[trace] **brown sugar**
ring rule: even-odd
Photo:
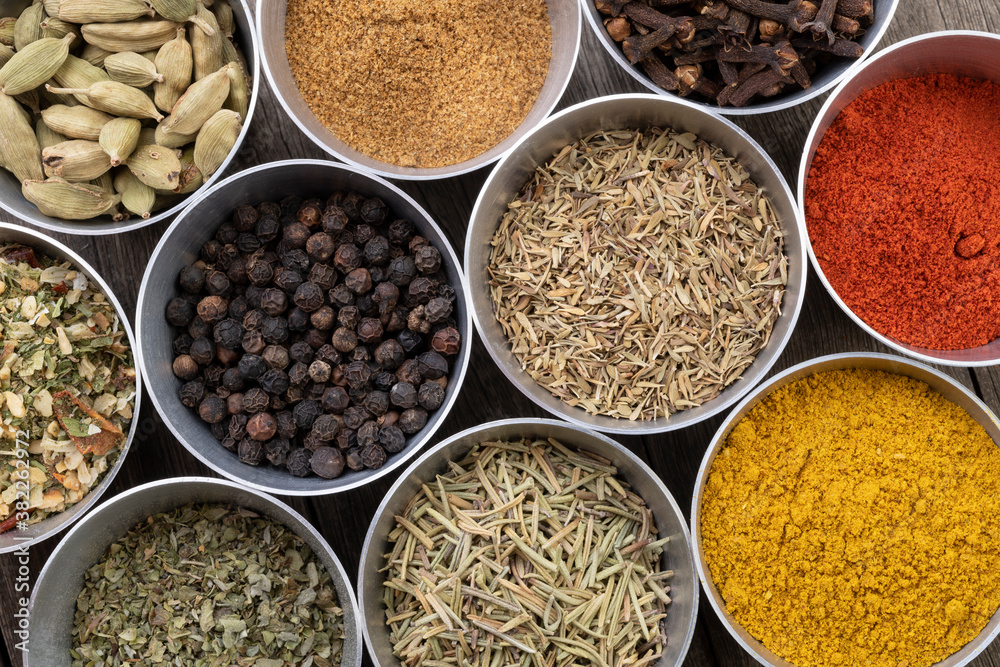
[[[340,139],[367,156],[401,166],[429,168],[455,164],[477,156],[505,139],[523,120],[537,98],[546,77],[551,53],[551,32],[544,0],[520,0],[513,2],[481,0],[289,0],[285,29],[287,57],[299,90],[314,114]]]

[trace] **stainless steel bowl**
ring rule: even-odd
[[[163,221],[182,211],[196,197],[195,192],[169,208],[155,212],[147,220],[134,216],[127,221],[113,222],[108,215],[91,220],[75,221],[64,220],[43,215],[35,205],[25,199],[21,192],[21,185],[10,172],[0,168],[0,207],[20,220],[43,229],[69,234],[84,235],[99,235],[112,234],[134,230]],[[252,81],[252,88],[247,117],[233,149],[219,168],[197,192],[204,191],[221,177],[238,151],[248,131],[258,99],[260,72],[258,39],[253,27],[252,15],[246,0],[219,0],[228,2],[232,6],[236,27],[235,36],[246,59]],[[31,4],[31,0],[0,0],[0,16],[18,16],[23,9]]]
[[[775,164],[751,137],[731,122],[685,100],[634,93],[593,99],[563,110],[529,133],[494,169],[481,190],[472,213],[465,244],[465,266],[476,327],[492,357],[509,380],[530,399],[553,414],[578,425],[610,433],[633,434],[659,433],[689,426],[730,407],[764,377],[780,355],[792,333],[802,305],[806,281],[805,236],[795,224],[797,214],[793,196]],[[584,409],[570,406],[536,383],[520,366],[503,331],[494,316],[487,271],[492,238],[507,207],[539,165],[547,161],[564,146],[597,130],[630,128],[643,129],[655,126],[666,126],[693,133],[741,161],[756,183],[767,193],[785,232],[785,252],[789,259],[788,282],[781,313],[774,326],[770,341],[740,379],[724,390],[720,396],[700,406],[650,421],[632,421],[588,414]]]
[[[825,134],[841,111],[862,93],[889,81],[935,73],[948,73],[1000,83],[1000,36],[988,33],[968,31],[942,31],[916,37],[895,44],[879,53],[854,72],[831,94],[816,117],[806,141],[798,176],[798,219],[804,235],[808,240],[808,229],[805,218],[805,186],[812,161]],[[990,366],[1000,363],[1000,337],[983,346],[961,350],[937,350],[909,345],[879,333],[853,312],[832,287],[816,257],[810,241],[808,253],[813,267],[827,291],[844,312],[865,331],[880,342],[902,353],[926,362],[954,366]]]
[[[612,461],[619,473],[645,501],[654,514],[659,535],[672,537],[665,551],[667,567],[676,573],[671,583],[671,603],[666,621],[667,646],[663,655],[654,667],[674,667],[684,662],[696,625],[699,598],[690,546],[690,536],[681,510],[660,478],[637,456],[622,445],[603,435],[558,421],[543,419],[508,419],[483,424],[461,432],[436,445],[408,467],[386,494],[369,527],[362,552],[358,578],[358,592],[361,622],[368,651],[376,667],[394,667],[400,663],[392,654],[392,644],[385,621],[381,570],[385,563],[383,556],[388,550],[387,536],[395,526],[394,516],[404,514],[404,509],[421,487],[446,470],[448,462],[460,460],[474,445],[485,441],[526,437],[553,438],[568,446],[591,452]]]
[[[168,428],[193,455],[218,473],[256,489],[284,495],[320,495],[353,489],[392,472],[417,453],[442,423],[458,396],[468,365],[471,346],[471,319],[459,262],[441,229],[415,201],[389,182],[346,166],[317,160],[294,160],[264,164],[238,173],[201,194],[165,232],[149,260],[140,289],[137,310],[140,362],[149,381],[151,399]],[[453,364],[444,402],[421,431],[409,437],[406,449],[390,456],[384,466],[376,470],[346,471],[341,477],[329,480],[314,476],[301,478],[265,465],[255,467],[241,463],[235,454],[220,446],[196,412],[185,407],[177,397],[181,382],[173,375],[171,342],[175,336],[164,315],[167,303],[178,293],[177,276],[180,269],[198,260],[201,244],[213,237],[219,225],[228,219],[239,204],[275,201],[290,195],[326,198],[337,190],[353,190],[383,199],[395,216],[411,220],[423,236],[441,251],[444,269],[457,294],[454,314],[462,339],[462,347]]]
[[[52,667],[71,665],[72,634],[77,595],[82,590],[85,572],[104,556],[108,547],[152,514],[169,511],[190,503],[218,503],[246,508],[287,526],[307,544],[331,576],[343,614],[345,629],[341,666],[361,665],[362,646],[357,604],[348,576],[335,553],[319,532],[303,517],[286,504],[267,495],[224,480],[195,477],[181,477],[148,483],[121,493],[97,509],[65,536],[53,552],[39,574],[29,604],[30,651],[23,652],[25,665]]]
[[[98,287],[117,312],[133,353],[133,362],[136,372],[136,394],[134,399],[133,416],[125,443],[112,467],[104,473],[97,485],[82,500],[61,513],[52,515],[22,530],[15,528],[0,534],[0,554],[22,549],[54,535],[68,527],[98,502],[101,496],[111,484],[124,462],[139,424],[139,409],[142,396],[143,377],[139,367],[139,350],[129,322],[129,317],[107,284],[89,264],[73,250],[42,233],[19,225],[0,223],[0,244],[14,242],[31,246],[41,253],[60,260],[70,261],[74,267],[86,275],[89,281]]]
[[[581,29],[581,12],[576,0],[546,0],[551,29],[552,54],[546,79],[536,101],[525,118],[512,134],[491,149],[473,158],[453,165],[431,168],[404,167],[370,157],[343,142],[316,117],[300,94],[288,62],[285,46],[286,0],[258,0],[256,14],[264,72],[281,105],[298,128],[318,146],[337,159],[389,178],[405,180],[427,180],[455,176],[469,172],[494,162],[548,115],[562,96],[573,72],[579,49]]]
[[[929,367],[896,356],[870,353],[846,353],[821,357],[799,364],[776,375],[760,386],[740,403],[720,426],[704,457],[696,480],[691,512],[691,529],[695,562],[701,583],[712,607],[732,637],[759,663],[773,667],[795,667],[795,665],[777,656],[746,631],[726,609],[726,604],[713,580],[701,547],[701,506],[708,477],[714,460],[733,428],[758,404],[773,392],[795,381],[820,372],[851,368],[872,369],[907,376],[926,383],[945,398],[967,411],[987,432],[996,443],[1000,443],[1000,423],[987,406],[971,392],[953,379]],[[997,610],[977,637],[946,659],[936,663],[934,667],[960,667],[967,664],[984,651],[1000,631],[1000,610]]]
[[[726,107],[704,102],[697,103],[720,114],[733,116],[759,114],[788,109],[818,96],[833,87],[872,53],[885,33],[898,6],[900,0],[875,0],[875,14],[873,24],[867,32],[856,40],[864,49],[864,55],[857,61],[842,59],[816,73],[812,78],[812,85],[807,89],[798,89],[793,92],[780,94],[772,98],[742,107]],[[632,65],[624,55],[620,45],[612,40],[603,24],[604,16],[597,11],[594,0],[581,0],[589,24],[602,45],[623,70],[652,91],[665,97],[677,98],[676,93],[666,91],[655,85],[649,77],[637,65]]]

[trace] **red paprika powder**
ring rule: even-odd
[[[911,345],[937,349],[964,349],[989,343],[1000,334],[1000,84],[950,75],[936,74],[888,82],[860,95],[840,113],[821,140],[806,181],[805,210],[808,231],[816,257],[832,287],[854,313],[880,333]]]

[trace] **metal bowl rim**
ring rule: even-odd
[[[76,516],[57,528],[8,548],[0,549],[0,554],[9,553],[32,546],[61,532],[79,521],[96,505],[123,465],[135,436],[140,421],[139,414],[142,396],[142,378],[145,372],[140,367],[138,337],[131,327],[127,313],[110,287],[95,269],[76,252],[61,242],[37,230],[13,223],[0,222],[0,242],[3,242],[3,236],[6,231],[14,231],[27,234],[57,248],[74,267],[85,274],[89,281],[97,284],[101,291],[114,308],[131,346],[133,363],[136,375],[135,385],[136,389],[133,404],[133,413],[128,434],[124,445],[120,450],[114,465],[103,474],[96,487],[92,488],[85,497],[71,507],[83,506]],[[44,523],[47,518],[38,523]],[[42,253],[49,254],[47,250]]]
[[[148,219],[136,218],[112,229],[92,229],[92,221],[87,220],[75,221],[50,222],[55,219],[44,215],[41,219],[25,217],[13,209],[4,198],[0,198],[0,208],[23,223],[49,231],[80,236],[109,236],[134,231],[164,221],[177,214],[181,213],[193,202],[197,194],[213,187],[229,166],[241,147],[247,135],[254,113],[259,95],[261,50],[257,32],[254,28],[253,14],[246,0],[231,0],[240,4],[246,16],[249,27],[250,41],[254,55],[252,78],[252,89],[247,114],[236,142],[219,168],[199,188],[171,207],[152,215]]]
[[[769,666],[773,664],[761,656],[739,636],[732,624],[726,617],[724,608],[720,606],[717,596],[712,594],[709,587],[710,575],[702,565],[704,557],[701,547],[700,512],[703,494],[698,491],[706,481],[723,439],[744,408],[753,403],[762,401],[774,390],[788,384],[783,381],[789,376],[815,366],[831,361],[846,361],[877,360],[895,363],[927,373],[956,389],[972,400],[995,424],[998,420],[989,407],[970,390],[953,378],[930,366],[901,356],[874,352],[847,352],[816,357],[799,363],[769,378],[758,386],[739,403],[719,426],[706,450],[695,479],[691,508],[690,531],[692,538],[692,551],[697,575],[701,583],[701,587],[717,617],[733,639],[753,658],[762,665]],[[984,651],[1000,631],[1000,624],[992,630],[979,650],[952,667],[961,667],[969,663]],[[852,368],[849,364],[840,368]],[[1000,613],[1000,608],[994,614]]]
[[[467,228],[463,260],[466,268],[464,275],[466,293],[472,295],[469,249],[475,241],[472,232],[485,194],[493,182],[505,169],[514,149],[519,148],[549,125],[561,121],[563,117],[580,109],[609,102],[631,99],[646,99],[660,104],[684,106],[722,122],[729,130],[744,139],[763,159],[780,181],[784,194],[798,217],[798,205],[786,180],[770,156],[757,141],[729,119],[687,100],[644,93],[626,93],[588,99],[555,113],[531,130],[496,164],[479,191]],[[560,410],[557,412],[530,394],[525,385],[533,381],[522,372],[515,375],[510,372],[486,335],[474,302],[470,299],[471,310],[476,331],[494,362],[504,375],[522,394],[547,412],[587,430],[596,429],[604,433],[623,435],[648,435],[664,433],[689,427],[715,416],[733,405],[757,385],[751,385],[720,402],[697,420],[681,424],[675,419],[660,417],[645,423],[645,427],[625,428],[613,425],[621,421],[605,415],[596,415],[610,424],[596,427],[582,421],[575,416],[577,408],[560,401]],[[794,332],[803,305],[808,273],[804,262],[800,284],[786,286],[786,292],[795,289],[800,296],[791,313],[787,335],[782,339],[768,341],[767,347],[774,346],[775,356],[760,367],[762,379],[778,360]],[[785,235],[797,234],[804,250],[807,241],[798,225],[793,220],[781,223]],[[483,315],[493,317],[492,311]],[[755,359],[751,367],[759,362]]]
[[[357,654],[356,659],[349,664],[360,664],[363,652],[361,639],[362,631],[360,626],[359,605],[349,578],[338,556],[331,545],[313,525],[293,508],[281,500],[270,495],[229,480],[196,476],[182,476],[156,480],[124,490],[102,505],[98,512],[91,513],[83,521],[79,522],[65,535],[46,560],[38,575],[30,597],[28,608],[29,618],[35,604],[37,591],[41,588],[36,583],[42,581],[57,555],[69,545],[78,530],[83,530],[86,521],[104,511],[112,512],[117,504],[126,502],[129,498],[143,493],[151,488],[174,485],[180,483],[190,483],[211,486],[227,487],[242,493],[253,495],[286,512],[299,522],[318,543],[326,547],[327,554],[334,563],[335,571],[330,573],[331,577],[339,576],[350,598],[348,607],[355,617]],[[178,499],[177,508],[187,504],[183,499]],[[30,664],[26,654],[26,667]],[[343,601],[339,601],[342,609],[344,606]]]
[[[364,165],[343,155],[329,146],[306,127],[293,112],[274,80],[271,65],[265,54],[265,49],[260,48],[263,69],[271,89],[285,113],[302,133],[306,135],[314,144],[334,158],[341,161],[347,165],[384,178],[406,181],[426,181],[450,178],[466,174],[494,163],[502,159],[518,145],[521,141],[514,142],[509,148],[499,155],[489,159],[480,159],[489,149],[480,155],[454,165],[455,169],[449,170],[445,173],[433,175],[420,173],[422,168],[408,168],[414,171],[400,174],[376,167]],[[544,115],[540,123],[544,123],[561,99],[575,71],[581,45],[582,27],[582,10],[577,12],[573,53],[569,65],[569,74],[558,88],[558,93]],[[262,40],[263,31],[261,7],[266,0],[257,0],[255,24],[257,36]],[[517,135],[518,127],[500,142]],[[522,135],[526,136],[533,128],[528,127]],[[448,165],[434,169],[446,169]]]
[[[355,173],[391,191],[412,206],[423,217],[423,221],[443,239],[445,248],[439,248],[454,267],[459,285],[464,291],[466,284],[462,267],[446,235],[433,218],[414,200],[398,187],[375,174],[346,165],[324,160],[306,159],[291,159],[260,164],[234,174],[201,193],[182,214],[177,217],[160,238],[147,263],[138,294],[136,312],[141,312],[150,287],[151,269],[163,250],[167,240],[185,224],[188,213],[204,200],[241,178],[264,171],[295,166],[304,166]],[[345,482],[346,476],[328,480],[332,488],[316,489],[290,489],[253,483],[234,475],[204,456],[195,445],[186,441],[174,426],[168,410],[159,402],[156,391],[151,390],[148,395],[157,412],[176,440],[202,463],[226,478],[261,492],[290,496],[305,496],[328,495],[356,489],[383,477],[403,465],[431,440],[445,418],[440,419],[435,427],[410,451],[395,455],[373,475],[367,479]],[[435,412],[447,416],[458,397],[468,369],[471,353],[465,355],[460,368],[454,368],[449,378],[449,387],[455,386],[454,391]],[[464,324],[471,337],[473,329],[471,322],[471,304],[466,291],[463,295],[467,303]],[[138,357],[145,373],[146,361],[140,347]],[[137,328],[141,342],[142,322],[138,321]],[[469,339],[464,345],[472,345]]]
[[[533,425],[540,424],[571,429],[583,435],[603,441],[641,470],[664,495],[670,508],[676,516],[687,545],[681,551],[683,556],[697,563],[691,548],[692,536],[679,505],[660,476],[651,469],[640,457],[625,446],[603,433],[585,427],[559,420],[544,418],[509,418],[482,423],[464,430],[447,438],[429,449],[409,465],[386,492],[367,529],[359,560],[358,581],[358,598],[359,620],[363,628],[364,641],[370,657],[375,665],[379,666],[369,630],[369,624],[362,601],[365,591],[366,571],[364,565],[367,561],[374,537],[373,530],[389,504],[399,492],[399,488],[406,483],[415,470],[435,458],[439,457],[439,453],[459,440],[489,429],[504,427],[523,427],[526,431]],[[695,586],[690,615],[695,621],[690,623],[679,657],[678,665],[683,663],[692,642],[697,620],[700,597]],[[587,451],[587,446],[564,443]],[[697,578],[700,574],[695,566],[691,571]]]
[[[782,111],[792,108],[815,98],[841,83],[848,75],[852,76],[857,69],[872,56],[885,34],[897,10],[900,0],[889,0],[891,4],[885,20],[880,28],[876,32],[870,47],[866,49],[860,58],[848,64],[841,73],[823,85],[800,90],[776,101],[740,107],[722,107],[704,102],[695,103],[710,111],[727,116],[744,116]],[[684,100],[672,92],[663,90],[655,85],[634,66],[625,62],[620,50],[616,51],[602,36],[604,26],[597,23],[594,15],[589,9],[590,0],[579,0],[584,5],[583,12],[587,16],[589,24],[598,40],[619,66],[637,81],[659,96]],[[797,99],[792,98],[797,94],[802,94]]]
[[[980,31],[966,30],[944,30],[913,36],[889,46],[873,56],[841,81],[837,87],[829,96],[815,116],[804,144],[797,177],[797,223],[801,228],[810,263],[828,293],[842,310],[864,331],[881,343],[902,354],[925,363],[954,367],[984,367],[1000,364],[1000,356],[981,360],[962,360],[941,358],[908,349],[901,342],[880,333],[861,319],[843,300],[830,283],[816,257],[808,230],[804,207],[807,171],[811,163],[808,159],[809,149],[819,131],[819,124],[827,115],[834,102],[854,81],[855,77],[870,66],[876,66],[879,60],[897,51],[927,41],[961,36],[985,38],[1000,42],[1000,35]],[[941,350],[945,352],[971,351],[978,348],[966,348],[962,350]]]

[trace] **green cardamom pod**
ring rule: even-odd
[[[229,94],[230,85],[229,78],[229,71],[234,65],[228,63],[216,72],[192,84],[176,104],[167,118],[162,123],[164,132],[176,134],[195,134],[211,116],[221,109]]]
[[[77,106],[53,105],[42,111],[41,115],[44,122],[53,130],[71,138],[95,141],[99,138],[102,128],[114,117],[86,106]]]
[[[178,134],[164,130],[163,124],[159,124],[155,131],[155,144],[171,148],[180,148],[185,146],[194,142],[197,136],[197,132],[190,134]]]
[[[7,169],[12,172],[19,181],[32,180],[42,180],[44,176],[41,161],[41,149],[34,131],[21,105],[12,97],[0,94],[0,159]]]
[[[79,36],[75,26],[56,17],[48,16],[42,21],[41,25],[44,38],[51,38],[60,39],[72,33],[75,37]]]
[[[61,0],[42,0],[42,4],[44,8],[46,14],[50,17],[58,17],[61,3]]]
[[[115,190],[120,194],[122,204],[128,211],[145,219],[150,217],[152,209],[155,204],[156,194],[155,190],[141,181],[128,169],[122,169],[117,171],[113,181]]]
[[[29,110],[31,115],[34,116],[40,113],[40,99],[39,94],[36,89],[32,89],[14,96],[19,101]]]
[[[0,44],[0,67],[6,64],[13,57],[14,53],[13,49],[3,44]]]
[[[62,0],[59,7],[59,18],[69,22],[81,24],[98,23],[113,23],[131,21],[146,16],[150,17],[154,15],[154,11],[150,7],[140,0]]]
[[[45,180],[39,179],[25,180],[22,184],[22,193],[28,201],[34,203],[42,214],[52,217],[71,220],[80,220],[91,219],[111,211],[121,200],[120,195],[107,193],[102,189],[89,184],[70,183],[59,177]]]
[[[143,127],[140,132],[137,146],[153,145],[158,143],[155,139],[155,128]]]
[[[179,22],[189,22],[193,24],[206,34],[211,36],[215,34],[215,27],[207,23],[202,16],[198,15],[197,10],[200,3],[195,0],[147,0],[156,12],[164,18]]]
[[[174,193],[179,194],[187,194],[193,192],[199,188],[204,184],[205,176],[202,174],[194,160],[194,147],[190,146],[182,152],[180,157],[181,169],[178,186],[174,189]]]
[[[33,42],[43,37],[43,32],[41,27],[41,23],[45,17],[44,6],[39,2],[28,7],[22,12],[15,23],[14,40],[14,46],[16,51],[20,51]]]
[[[112,171],[108,171],[97,178],[89,182],[90,185],[94,186],[111,195],[115,195],[116,191],[114,187]],[[123,213],[119,208],[120,204],[117,204],[108,211],[114,221],[118,222],[129,219],[129,214],[127,211]]]
[[[69,55],[59,69],[52,78],[63,88],[88,88],[95,83],[106,81],[110,81],[110,77],[102,68],[94,66],[81,58]],[[86,96],[77,95],[72,97],[84,105],[87,101]]]
[[[15,29],[17,18],[15,17],[2,17],[0,20],[0,44],[9,47],[15,47]]]
[[[137,146],[141,130],[141,121],[131,118],[117,118],[105,125],[99,136],[99,144],[109,157],[112,166],[118,166],[130,156]]]
[[[168,114],[190,85],[193,69],[193,61],[192,48],[185,38],[185,29],[182,27],[177,30],[175,39],[169,41],[161,47],[157,53],[154,63],[156,68],[164,77],[163,81],[154,83],[154,101],[157,107]]]
[[[251,91],[249,83],[249,79],[241,63],[238,61],[231,61],[233,66],[229,71],[228,75],[230,82],[230,92],[224,105],[224,108],[237,112],[242,119],[248,116]]]
[[[212,12],[199,3],[197,15],[215,31],[210,35],[199,29],[191,29],[189,37],[193,50],[194,66],[194,80],[198,81],[215,72],[226,64],[223,42],[228,41],[222,32]]]
[[[241,116],[235,111],[223,109],[219,111],[207,120],[199,132],[195,141],[193,156],[196,165],[205,178],[210,178],[219,168],[229,155],[235,145],[242,127]]]
[[[35,125],[35,134],[38,141],[39,145],[42,150],[46,148],[69,140],[69,137],[61,134],[52,129],[45,123],[43,119],[38,119]]]
[[[104,62],[108,55],[111,55],[112,52],[100,48],[91,44],[86,44],[80,53],[79,57],[94,66],[99,68],[103,67]]]
[[[42,160],[44,171],[47,177],[59,177],[71,182],[84,182],[91,181],[111,169],[110,159],[101,146],[96,141],[78,140],[71,140],[46,148],[42,152]]]
[[[122,23],[93,23],[82,26],[81,30],[84,40],[108,51],[117,52],[127,51],[140,52],[157,49],[175,36],[177,23],[164,20],[145,20]]]
[[[106,58],[104,66],[112,80],[141,89],[146,87],[155,82],[162,82],[164,78],[162,74],[157,73],[155,65],[140,54],[125,51],[113,54]]]
[[[211,5],[210,10],[214,15],[218,25],[224,37],[231,38],[235,31],[235,19],[232,7],[228,2],[217,2]]]
[[[138,179],[150,187],[159,190],[172,190],[178,185],[181,166],[178,156],[171,148],[155,145],[141,145],[134,151],[126,162],[127,166]]]
[[[70,43],[75,39],[75,35],[70,34],[61,39],[45,38],[37,40],[18,50],[10,60],[0,70],[0,92],[14,96],[33,89],[49,80],[60,68],[68,56]]]
[[[161,121],[164,117],[156,108],[151,99],[139,89],[114,81],[93,83],[89,88],[53,88],[47,84],[46,87],[51,93],[83,95],[85,99],[84,103],[93,108],[118,116],[123,116],[135,118],[151,118]]]

